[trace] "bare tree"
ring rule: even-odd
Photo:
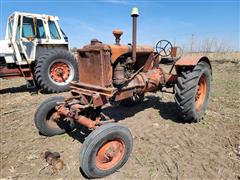
[[[204,53],[217,52],[228,52],[233,51],[234,48],[231,45],[230,41],[224,39],[220,39],[215,37],[209,37],[202,39],[200,39],[196,38],[196,36],[192,34],[191,38],[187,42],[183,44],[183,49],[188,52],[200,52]]]

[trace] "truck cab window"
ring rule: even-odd
[[[19,16],[18,21],[17,30],[16,35],[16,39],[20,39],[20,18]]]
[[[22,33],[22,37],[28,38],[30,37],[34,37],[34,27],[33,20],[32,18],[24,17],[23,18],[23,22]]]
[[[37,38],[46,38],[45,31],[43,23],[43,21],[39,19],[37,19]]]
[[[26,37],[27,38],[31,37],[35,37],[34,28],[33,18],[23,17],[23,22],[22,37]],[[37,25],[36,23],[37,29],[36,29],[37,31],[36,38],[46,38],[45,30],[44,28],[43,21],[41,19],[37,19]],[[18,24],[18,28],[19,30],[19,26]]]
[[[65,41],[68,42],[68,38],[62,29],[60,29],[63,35]]]
[[[9,37],[13,36],[12,35],[12,34],[13,20],[9,20],[8,25],[8,32],[7,32]]]
[[[60,36],[55,23],[54,21],[49,20],[48,22],[50,33],[52,39],[60,39]]]

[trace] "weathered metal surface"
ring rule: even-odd
[[[152,66],[152,63],[153,59],[157,58],[155,56],[154,58],[154,53],[151,53],[145,63],[143,70],[143,72],[147,72]]]
[[[58,62],[54,63],[50,68],[50,72],[49,73],[52,79],[57,82],[64,82],[68,79],[70,75],[70,71],[71,71],[68,65],[69,64],[67,64],[63,62]]]
[[[111,97],[116,89],[117,88],[106,88],[99,86],[97,86],[89,84],[76,82],[72,81],[70,84],[70,87],[71,91],[75,90],[80,93],[88,95],[92,95],[92,94],[96,93],[107,96],[107,97]]]
[[[94,94],[93,96],[92,94],[92,102],[94,107],[98,107],[103,105],[109,102],[108,101],[108,100],[106,96],[98,94]]]
[[[115,101],[119,101],[133,96],[133,90],[128,90],[126,91],[122,91],[118,93],[117,94],[115,98]]]
[[[95,129],[98,124],[100,120],[101,119],[97,119],[94,121],[84,116],[80,115],[78,115],[78,112],[80,112],[80,109],[77,108],[81,108],[80,106],[76,106],[75,104],[69,107],[65,107],[64,104],[63,104],[56,107],[57,113],[56,111],[53,115],[54,120],[57,121],[58,121],[61,116],[72,118],[74,121],[86,127],[91,129]]]
[[[208,62],[210,65],[210,62],[208,58],[204,56],[193,56],[187,55],[189,56],[184,56],[179,59],[175,64],[175,66],[195,66],[198,62],[202,60]]]
[[[111,139],[111,140],[106,142],[97,149],[95,150],[99,153],[97,153],[95,159],[97,169],[98,168],[101,170],[107,170],[112,168],[123,159],[126,148],[125,142],[124,142],[118,138],[116,139]]]
[[[111,62],[113,63],[121,56],[128,53],[132,53],[132,47],[128,45],[120,45],[122,46],[116,45],[109,45],[109,46],[111,50]],[[137,52],[136,56],[143,54],[149,54],[153,52],[154,52],[154,48],[150,46],[145,45],[143,46],[136,46],[136,52]]]
[[[161,85],[163,85],[166,80],[164,79],[164,75],[162,70],[158,68],[159,69],[152,69],[144,73],[144,72],[139,73],[134,77],[132,81],[130,81],[126,87],[122,88],[124,90],[129,90],[136,89],[134,90],[138,93],[149,92],[155,91],[160,89]]]
[[[168,85],[172,85],[172,87],[175,83],[176,85],[178,75],[172,74],[164,74],[165,78],[165,82],[167,82],[164,84]]]
[[[28,67],[24,66],[25,67],[21,66],[17,66],[12,68],[9,68],[5,66],[0,66],[0,78],[8,78],[23,77],[27,80],[32,80],[34,79],[32,70],[31,68],[27,66]]]
[[[22,75],[21,71],[17,68],[12,69],[5,67],[0,66],[0,78],[11,78],[18,77],[22,77]]]
[[[140,46],[136,46],[136,51],[138,56],[138,54],[146,53],[146,54],[154,52],[154,48],[152,46],[146,45],[142,45]],[[130,52],[132,52],[132,49],[130,49]]]
[[[118,63],[115,68],[113,74],[113,82],[115,85],[119,85],[124,83],[126,81],[125,74],[125,70],[123,66],[119,63]]]
[[[79,116],[78,120],[77,118],[76,121],[77,122],[82,125],[86,127],[91,129],[95,129],[97,126],[99,122],[99,119],[98,119],[94,121],[84,116]]]
[[[91,44],[83,47],[83,49],[78,49],[78,58],[79,69],[81,69],[81,71],[79,71],[79,82],[104,87],[111,87],[112,83],[112,67],[110,59],[110,47],[96,40],[95,41],[91,41]]]
[[[137,32],[137,20],[138,14],[133,14],[131,15],[133,19],[132,35],[132,63],[135,63],[136,61],[136,48],[137,38],[136,40],[137,36],[136,38]]]
[[[120,45],[122,46],[116,45],[109,45],[111,50],[111,60],[113,64],[117,59],[118,58],[122,55],[127,53],[130,52],[130,46],[126,45]]]
[[[115,30],[113,30],[113,34],[115,37],[115,41],[116,45],[120,45],[120,38],[123,33],[121,30],[117,29]]]
[[[71,116],[70,111],[70,110],[62,105],[56,107],[57,113],[58,114],[53,116],[54,117],[54,121],[55,120],[60,117],[58,116],[57,115],[62,115],[68,117],[66,116]]]

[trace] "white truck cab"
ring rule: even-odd
[[[60,27],[58,22],[59,18],[56,16],[41,14],[36,14],[20,12],[13,12],[8,18],[7,22],[5,40],[0,40],[0,64],[1,66],[0,77],[13,76],[19,75],[25,77],[26,80],[30,80],[39,85],[45,90],[49,92],[59,92],[68,90],[69,81],[76,80],[78,72],[76,60],[74,58],[69,52],[68,39]],[[43,73],[38,76],[36,73],[36,68]],[[49,72],[42,72],[43,68],[48,68]],[[44,82],[38,78],[47,80],[49,78],[49,82]],[[17,72],[12,74],[14,67]],[[8,70],[11,66],[11,74]],[[44,63],[40,60],[45,59]],[[29,69],[28,73],[24,72]],[[44,67],[41,67],[43,63]],[[50,67],[45,67],[46,66],[52,66]],[[41,66],[40,68],[39,62]]]

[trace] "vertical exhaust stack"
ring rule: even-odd
[[[138,8],[134,7],[133,9],[132,7],[132,11],[131,15],[133,19],[133,23],[132,36],[132,63],[135,63],[136,61],[136,42],[137,26],[137,18],[139,14],[138,12]]]

